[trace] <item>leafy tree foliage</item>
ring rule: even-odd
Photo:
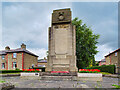
[[[78,18],[76,18],[72,20],[72,24],[76,26],[76,51],[77,61],[77,65],[78,69],[83,68],[90,66],[94,66],[95,64],[95,60],[94,56],[96,55],[98,51],[96,50],[97,48],[96,43],[97,45],[99,36],[97,33],[97,35],[93,34],[93,31],[89,28],[91,27],[87,27],[86,24],[82,24],[82,20],[78,20]]]

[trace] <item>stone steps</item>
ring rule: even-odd
[[[39,79],[44,80],[56,80],[58,81],[63,80],[72,80],[73,78],[73,76],[41,76],[41,78]]]
[[[41,76],[77,76],[77,73],[71,73],[73,72],[69,73],[57,73],[59,74],[46,72],[42,72],[38,74]]]

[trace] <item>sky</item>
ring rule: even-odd
[[[81,21],[82,19],[83,24],[85,23],[87,26],[91,28],[94,34],[99,34],[100,36],[97,46],[98,46],[97,50],[99,51],[97,55],[95,56],[95,60],[98,61],[104,58],[104,56],[117,49],[118,49],[118,3],[116,2],[3,2],[2,5],[2,43],[0,47],[0,50],[3,50],[5,46],[9,46],[11,49],[20,48],[20,46],[22,43],[26,44],[28,50],[40,56],[39,57],[39,58],[43,58],[46,57],[46,52],[48,49],[48,27],[52,26],[51,25],[51,15],[53,11],[53,10],[65,8],[71,8],[72,14],[72,19],[75,19],[73,18],[78,17]]]

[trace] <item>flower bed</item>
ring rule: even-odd
[[[23,72],[20,73],[20,76],[39,76],[39,73],[36,73],[40,71],[39,69],[23,69]]]
[[[101,70],[95,69],[79,69],[79,73],[99,73],[100,71]]]
[[[37,72],[41,70],[37,69],[22,69],[24,73],[25,72]]]
[[[51,73],[69,73],[69,71],[51,71]]]

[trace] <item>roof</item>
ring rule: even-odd
[[[99,63],[102,62],[106,62],[106,60],[104,59],[101,60],[97,62]]]
[[[27,50],[22,48],[16,48],[18,49],[5,50],[0,51],[0,55],[6,55],[7,53],[11,53],[24,52],[34,56],[38,57],[38,56]]]
[[[6,51],[8,50],[2,50],[1,52],[0,50],[0,55],[6,55],[7,54]]]
[[[38,67],[47,67],[44,65],[38,65]]]
[[[43,60],[38,60],[38,63],[47,63],[47,60],[41,59]]]
[[[114,53],[119,51],[120,49],[120,48],[112,52],[105,56],[105,57],[109,56]]]
[[[107,62],[105,61],[107,60],[103,59],[99,62]]]

